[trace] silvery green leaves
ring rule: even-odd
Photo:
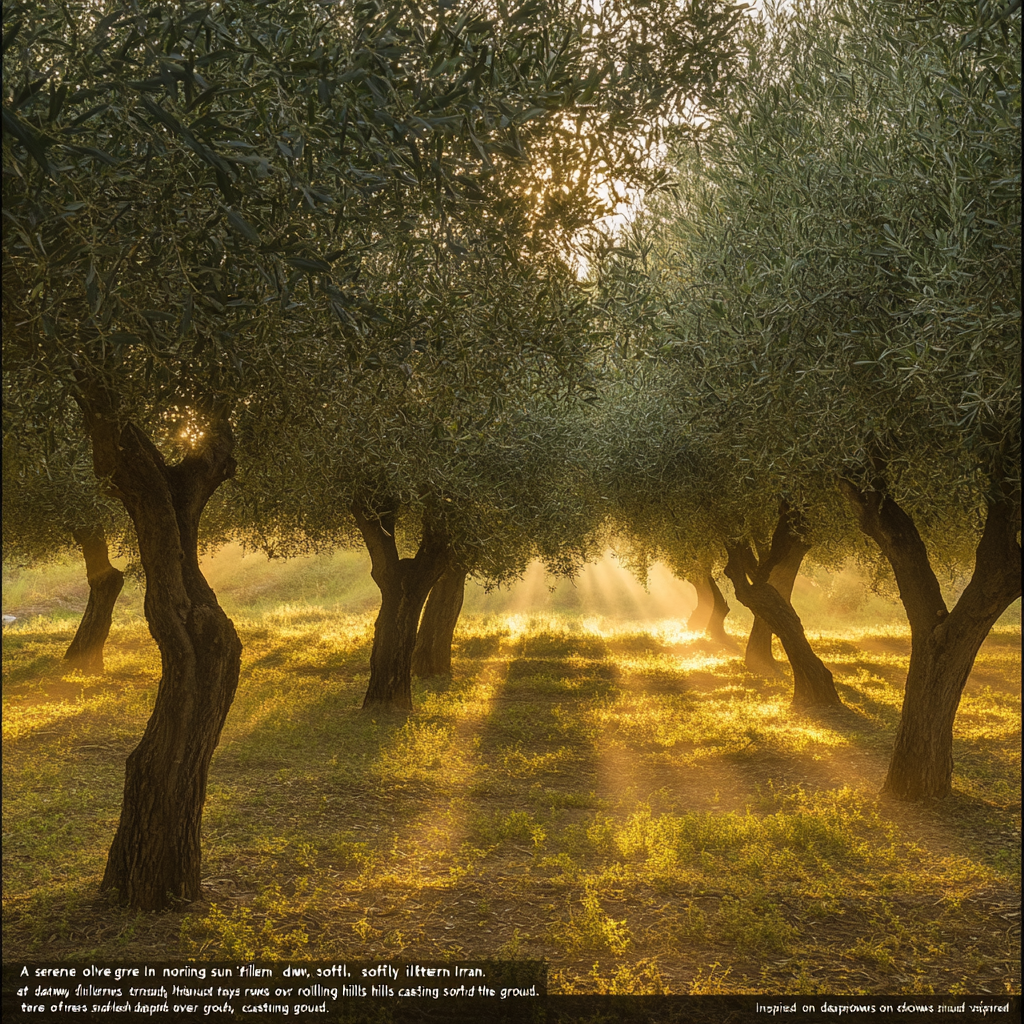
[[[480,219],[517,237],[518,246],[557,253],[603,210],[596,186],[614,176],[643,180],[649,165],[638,141],[668,113],[668,82],[677,95],[706,88],[707,69],[723,65],[735,11],[715,1],[673,9],[671,40],[659,44],[649,6],[540,3],[503,8],[485,17],[470,4],[412,5],[371,1],[330,5],[230,3],[128,13],[122,6],[80,11],[38,0],[6,8],[5,98],[5,296],[20,334],[45,336],[58,362],[70,337],[83,364],[121,378],[143,406],[185,400],[195,389],[244,394],[272,371],[283,334],[316,334],[326,321],[353,341],[377,315],[367,300],[364,254],[381,245],[395,225],[429,249],[438,233],[456,255],[470,252]],[[663,75],[681,45],[692,59]]]
[[[974,5],[947,5],[938,16],[909,21],[893,5],[821,3],[770,12],[745,35],[750,67],[710,111],[701,147],[678,149],[679,201],[661,212],[669,224],[660,239],[660,273],[686,287],[667,285],[667,330],[683,343],[671,350],[702,411],[742,457],[796,483],[840,471],[871,487],[883,465],[890,485],[947,548],[974,535],[982,496],[1019,491],[1019,347],[1020,327],[1019,168],[1019,19],[963,49],[957,33],[974,20]]]

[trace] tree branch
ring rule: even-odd
[[[948,611],[937,579],[931,567],[927,549],[911,517],[889,496],[881,490],[864,491],[850,480],[839,480],[840,489],[851,505],[862,531],[876,542],[893,569],[902,601],[913,629],[931,630],[948,616]]]

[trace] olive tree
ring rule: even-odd
[[[720,566],[732,582],[737,598],[767,624],[769,643],[772,633],[779,636],[793,671],[795,704],[826,705],[840,703],[831,673],[811,649],[799,617],[789,599],[792,588],[779,584],[780,575],[795,577],[800,562],[815,542],[832,544],[834,522],[807,493],[794,494],[777,478],[756,465],[737,462],[729,431],[700,415],[702,397],[689,373],[660,358],[640,358],[623,364],[621,380],[595,426],[594,459],[601,491],[607,496],[611,529],[625,544],[628,561],[641,578],[650,562],[661,558],[681,575],[699,579]],[[775,664],[750,666],[761,671]]]
[[[198,567],[200,519],[213,494],[236,473],[235,421],[253,395],[275,394],[280,369],[315,371],[319,349],[341,331],[357,349],[360,331],[375,315],[359,279],[364,246],[395,227],[410,208],[439,225],[482,193],[476,180],[504,150],[516,157],[518,127],[579,95],[523,7],[488,18],[450,4],[423,7],[371,2],[332,5],[228,3],[134,10],[118,4],[65,5],[35,0],[4,7],[4,199],[3,298],[5,371],[28,383],[27,390],[6,392],[12,401],[50,402],[54,423],[73,401],[81,413],[96,475],[131,518],[146,579],[145,614],[161,652],[162,675],[152,719],[127,764],[123,805],[102,885],[135,908],[158,909],[200,893],[200,824],[210,760],[237,687],[242,646]]]
[[[488,587],[508,585],[521,578],[532,559],[540,559],[551,575],[573,578],[584,563],[598,558],[602,513],[593,491],[585,455],[590,450],[583,432],[588,424],[577,403],[526,395],[488,433],[486,445],[472,455],[478,472],[488,479],[486,486],[478,489],[478,498],[450,510],[459,513],[457,526],[452,516],[453,531],[459,538],[459,552],[429,594],[416,635],[411,668],[414,676],[451,675],[452,640],[463,602],[466,580],[470,575]]]
[[[411,675],[420,616],[428,594],[443,580],[432,615],[444,610],[445,628],[424,623],[418,673],[443,669],[466,573],[501,583],[520,574],[531,557],[565,558],[584,530],[587,508],[575,483],[579,444],[571,422],[571,407],[594,386],[587,312],[568,267],[550,265],[540,274],[536,257],[524,262],[517,254],[490,249],[480,237],[462,254],[439,246],[428,251],[409,239],[367,260],[377,321],[362,331],[359,354],[351,358],[344,346],[322,346],[316,371],[287,377],[281,389],[303,405],[281,420],[277,396],[254,397],[239,420],[239,442],[250,468],[236,491],[236,517],[243,540],[278,554],[364,542],[381,595],[365,703],[411,708]]]
[[[676,6],[664,3],[644,8],[621,4],[577,11],[570,17],[533,5],[528,9],[553,79],[507,147],[482,154],[468,202],[456,215],[406,204],[390,227],[375,221],[352,254],[372,316],[356,324],[343,320],[335,335],[323,330],[309,362],[283,367],[271,391],[253,397],[244,410],[245,443],[254,453],[238,517],[246,537],[273,552],[364,541],[383,600],[376,626],[365,705],[411,706],[411,676],[417,628],[426,597],[443,579],[434,608],[445,609],[443,632],[428,614],[420,669],[439,663],[425,654],[428,635],[448,651],[463,574],[471,570],[493,579],[495,557],[514,567],[546,527],[525,527],[523,511],[543,505],[508,495],[543,478],[538,451],[549,464],[559,451],[554,441],[534,448],[532,481],[529,462],[500,478],[493,473],[502,449],[520,444],[519,425],[506,409],[554,410],[553,400],[585,397],[596,351],[589,307],[566,251],[611,208],[601,190],[617,181],[636,184],[653,177],[641,148],[661,131],[662,121],[687,98],[712,87],[731,46],[729,31],[737,11],[716,3]],[[485,543],[493,516],[507,516],[514,507],[516,526],[503,530],[503,543]],[[571,550],[574,537],[564,518],[559,543],[538,541],[539,548]],[[657,42],[650,25],[660,11],[674,30]],[[403,523],[414,540],[404,556],[397,532]]]
[[[46,414],[42,420],[33,419],[31,403],[21,402],[15,393],[23,387],[20,381],[5,378],[3,477],[3,554],[5,562],[32,562],[64,555],[76,546],[84,557],[89,593],[86,609],[63,659],[67,668],[102,674],[104,666],[104,648],[111,626],[113,609],[124,584],[124,573],[110,563],[110,543],[132,555],[134,547],[130,527],[118,505],[100,491],[91,468],[85,439],[71,430],[53,429],[49,403],[44,403]]]
[[[720,403],[737,462],[767,469],[795,491],[832,481],[896,578],[912,631],[912,651],[902,716],[884,789],[902,800],[936,798],[951,792],[953,722],[975,655],[996,619],[1020,594],[1020,77],[1020,16],[979,25],[975,6],[951,2],[906,20],[903,6],[822,1],[792,9],[773,8],[746,29],[747,70],[713,109],[701,145],[677,151],[680,201],[667,221],[663,245],[677,301],[665,334],[677,360],[700,366],[705,404]],[[936,563],[959,564],[968,581],[953,608],[943,598]],[[753,577],[741,562],[734,578]]]

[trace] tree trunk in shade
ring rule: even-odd
[[[883,791],[903,801],[939,800],[952,794],[953,726],[961,697],[980,647],[1000,615],[1021,595],[1020,503],[1009,499],[991,503],[976,551],[973,576],[953,609],[948,611],[925,546],[912,518],[882,489],[865,491],[846,481],[840,486],[855,512],[862,530],[876,542],[892,567],[911,628],[911,654],[902,711]]]
[[[709,575],[706,580],[712,595],[712,609],[705,631],[709,638],[724,645],[731,640],[725,629],[725,619],[730,609],[715,579]]]
[[[68,668],[94,674],[102,674],[104,667],[104,648],[111,626],[113,609],[124,584],[123,573],[110,564],[106,536],[101,525],[73,530],[73,535],[83,552],[89,586],[89,596],[86,609],[77,631],[64,656]]]
[[[687,579],[695,589],[697,596],[697,603],[687,622],[687,628],[689,632],[696,633],[704,632],[710,620],[714,604],[714,596],[710,584],[710,576],[703,573],[695,572],[687,574]]]
[[[728,558],[725,573],[732,582],[737,598],[757,616],[763,619],[772,633],[779,636],[793,672],[794,682],[793,704],[807,706],[829,706],[841,704],[831,673],[810,647],[801,622],[793,607],[769,582],[771,571],[779,564],[789,564],[795,557],[793,548],[807,550],[807,546],[799,537],[793,515],[784,507],[780,515],[767,558],[759,560],[747,540],[726,543]]]
[[[707,571],[696,571],[687,577],[697,592],[697,605],[687,622],[687,629],[691,632],[704,632],[709,638],[721,643],[729,642],[729,636],[725,629],[724,622],[730,609],[714,577]]]
[[[146,579],[145,616],[160,651],[162,672],[154,708],[141,741],[127,758],[121,814],[100,888],[115,892],[119,902],[140,910],[161,910],[200,897],[201,857],[200,830],[210,763],[238,684],[242,644],[199,568],[198,539],[200,517],[212,493],[236,471],[227,409],[212,409],[202,444],[171,466],[146,434],[130,420],[121,420],[115,397],[83,374],[81,404],[91,442],[96,476],[110,481],[111,493],[121,500],[134,523]]]
[[[755,614],[745,653],[745,664],[750,671],[767,676],[776,676],[781,674],[781,667],[774,657],[772,646],[773,632],[765,620]],[[774,565],[769,575],[768,582],[787,603],[792,604],[792,594],[796,578],[809,546],[794,542],[789,548],[782,560]]]
[[[451,656],[454,632],[463,606],[467,571],[459,566],[453,564],[441,577],[431,590],[427,599],[417,634],[412,663],[412,674],[419,677],[438,676],[452,676]]]
[[[413,658],[421,612],[428,595],[449,565],[449,552],[445,538],[425,516],[422,538],[414,558],[399,558],[395,537],[396,509],[375,513],[358,500],[353,506],[353,513],[371,557],[371,574],[381,593],[381,607],[376,621],[370,661],[370,678],[362,707],[380,706],[412,710],[411,674]]]

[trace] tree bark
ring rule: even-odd
[[[772,646],[773,631],[765,619],[755,614],[745,653],[745,665],[751,672],[767,675],[781,675],[781,667],[774,657]],[[800,543],[792,543],[771,570],[767,581],[790,606],[792,593],[800,567],[809,547]]]
[[[829,706],[841,704],[831,673],[812,650],[796,611],[768,581],[774,568],[795,558],[794,548],[802,548],[801,559],[808,549],[795,530],[791,514],[784,509],[774,533],[768,557],[759,561],[748,542],[731,542],[726,545],[728,557],[725,573],[732,582],[738,599],[765,622],[770,630],[780,638],[793,672],[794,682],[793,704],[803,706]]]
[[[702,570],[694,572],[687,577],[697,592],[697,605],[687,622],[687,631],[692,632],[703,632],[710,638],[721,643],[728,643],[730,638],[724,627],[724,621],[730,610],[724,596],[710,572]]]
[[[444,536],[424,517],[422,540],[414,558],[399,558],[395,537],[396,509],[374,515],[365,503],[356,501],[352,510],[371,557],[371,575],[381,591],[381,608],[376,621],[370,664],[370,678],[362,707],[383,706],[398,709],[412,710],[411,674],[413,654],[421,612],[428,595],[448,567],[449,555]]]
[[[877,543],[893,569],[911,629],[911,655],[900,721],[883,792],[905,801],[940,800],[952,794],[953,725],[962,694],[979,649],[998,618],[1021,594],[1020,503],[1007,500],[991,503],[975,557],[975,567],[970,581],[953,610],[947,609],[925,545],[911,517],[883,490],[864,491],[845,481],[840,486],[853,508],[862,530]]]
[[[86,609],[77,631],[64,656],[68,668],[94,674],[102,674],[104,667],[104,648],[111,626],[113,609],[124,583],[123,573],[111,565],[105,533],[100,524],[73,530],[73,537],[83,550],[89,587],[89,596]]]
[[[108,479],[134,522],[146,580],[145,615],[160,651],[162,672],[153,712],[140,743],[128,757],[120,822],[108,856],[101,889],[115,891],[120,902],[141,910],[157,910],[200,897],[200,830],[210,762],[237,686],[242,644],[199,568],[197,542],[200,517],[212,493],[235,471],[232,436],[225,409],[212,413],[201,446],[170,466],[152,442],[133,422],[118,422],[116,402],[102,387],[85,383],[80,401],[91,440],[96,475]]]
[[[438,676],[452,676],[451,660],[453,637],[464,601],[467,571],[459,565],[452,565],[440,578],[431,590],[427,599],[418,631],[412,661],[412,674],[419,677]]]
[[[768,676],[777,676],[781,674],[780,667],[774,656],[773,649],[773,640],[774,634],[764,619],[755,614],[753,622],[746,646],[744,659],[746,668],[753,673]],[[780,595],[788,600],[790,595]]]

